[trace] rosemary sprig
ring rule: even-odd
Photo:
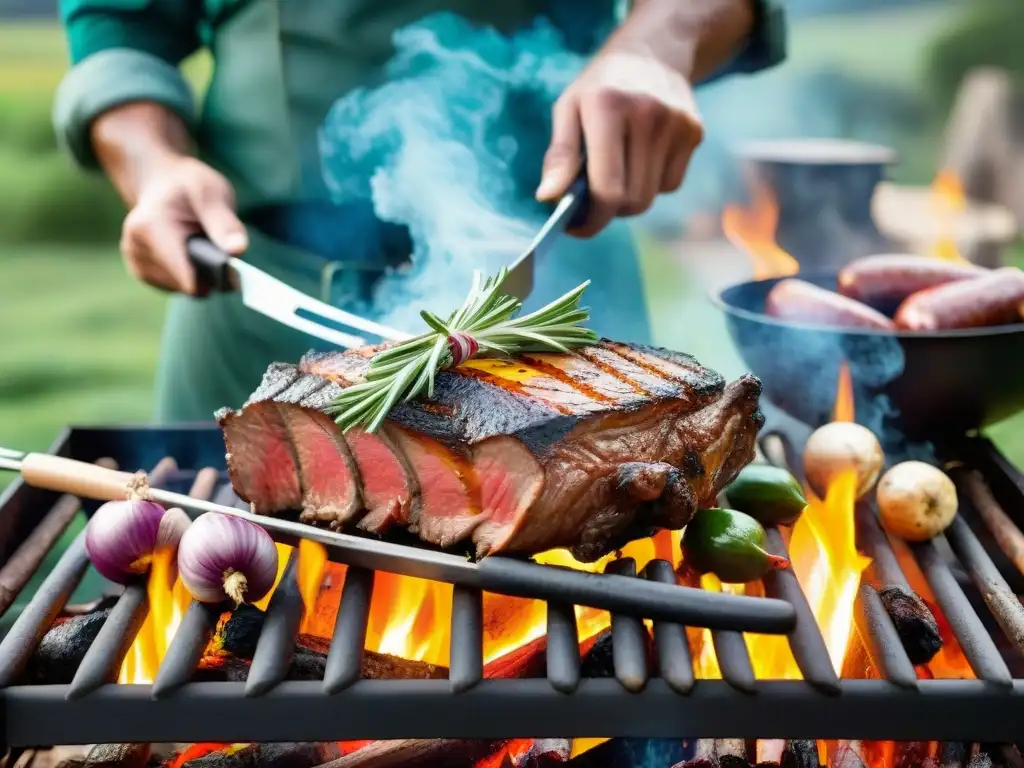
[[[479,272],[475,272],[470,293],[461,307],[444,320],[426,310],[420,313],[430,331],[379,353],[372,359],[365,381],[343,390],[327,410],[345,431],[360,425],[370,432],[376,431],[397,403],[409,401],[423,394],[433,396],[436,373],[456,366],[478,354],[497,354],[509,356],[522,352],[545,350],[567,352],[570,348],[595,343],[598,338],[594,332],[582,326],[590,314],[578,305],[589,280],[533,313],[517,317],[522,302],[499,291],[508,271],[503,268],[498,275],[484,280]]]

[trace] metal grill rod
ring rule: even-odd
[[[654,622],[655,646],[657,650],[660,676],[673,690],[682,695],[686,695],[692,691],[695,680],[691,653],[685,627],[681,625],[664,622]],[[670,562],[663,560],[652,560],[646,567],[646,577],[664,583],[677,583],[677,577]]]
[[[477,564],[455,555],[344,534],[286,520],[264,516],[166,490],[151,482],[147,490],[147,497],[164,505],[202,513],[211,511],[245,519],[261,526],[285,544],[306,538],[335,550],[340,563],[464,586],[510,596],[546,600],[571,601],[594,608],[653,619],[684,622],[713,628],[783,634],[791,630],[795,619],[792,607],[783,601],[715,594],[650,581],[564,569],[498,555],[487,557]],[[134,478],[63,457],[28,453],[21,462],[22,475],[45,488],[91,494],[101,498],[116,498]]]
[[[611,617],[613,664],[615,676],[626,691],[633,693],[641,692],[648,681],[647,656],[647,630],[638,618],[613,613]],[[636,577],[636,561],[632,558],[621,558],[608,564],[605,571],[631,577]]]

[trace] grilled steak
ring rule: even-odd
[[[717,495],[753,457],[754,441],[763,419],[758,409],[760,382],[749,374],[730,384],[685,354],[605,340],[569,354],[530,354],[511,360],[477,359],[438,375],[434,397],[397,406],[377,435],[354,429],[344,435],[322,411],[345,387],[363,380],[375,347],[306,357],[297,365],[273,364],[256,392],[239,412],[225,409],[216,414],[224,432],[230,473],[236,492],[259,513],[273,515],[297,508],[303,521],[336,529],[355,526],[378,535],[397,525],[442,548],[471,539],[479,556],[497,552],[535,553],[558,547],[569,548],[577,559],[591,561],[659,528],[681,529],[699,506],[713,504]]]

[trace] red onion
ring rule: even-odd
[[[240,518],[214,513],[205,513],[195,520],[182,537],[178,549],[178,571],[182,582],[197,601],[208,603],[217,603],[229,598],[237,604],[258,601],[270,591],[275,582],[278,566],[278,553],[274,541],[263,528]]]
[[[108,502],[99,508],[88,523],[85,541],[85,550],[92,564],[101,575],[113,582],[126,584],[148,570],[154,553],[162,547],[175,547],[189,523],[187,515],[180,509],[165,510],[161,505],[151,501],[133,498],[129,500]]]

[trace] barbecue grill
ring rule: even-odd
[[[462,739],[625,737],[648,738],[937,740],[1011,743],[1020,738],[1024,711],[1024,673],[1019,665],[1024,639],[1024,610],[1015,596],[1023,591],[1020,575],[991,543],[992,535],[971,508],[972,495],[962,493],[962,515],[943,537],[912,547],[915,558],[977,679],[919,680],[875,589],[862,585],[856,608],[856,628],[873,666],[885,679],[838,679],[805,597],[791,571],[776,571],[764,580],[765,594],[791,602],[798,620],[787,640],[804,680],[757,680],[741,634],[727,630],[712,633],[722,680],[696,679],[684,626],[654,622],[652,665],[643,623],[627,615],[611,617],[611,676],[590,680],[581,670],[580,647],[570,605],[548,605],[545,677],[521,679],[483,679],[481,592],[454,587],[449,680],[359,680],[373,573],[350,567],[322,682],[285,680],[303,609],[292,561],[271,601],[246,682],[189,682],[216,621],[216,612],[195,603],[188,609],[152,686],[116,684],[118,670],[148,608],[145,585],[125,587],[70,685],[20,685],[19,673],[89,567],[79,535],[21,612],[0,648],[0,724],[5,745],[165,742],[318,742],[363,739],[451,738]],[[220,432],[210,425],[176,428],[71,428],[53,445],[52,453],[92,462],[109,456],[122,468],[153,467],[172,455],[177,467],[163,478],[162,486],[186,492],[204,467],[218,469],[217,480],[198,492],[224,502],[234,497],[227,481]],[[72,519],[75,501],[17,482],[0,499],[0,576],[9,604]],[[979,471],[995,501],[1012,517],[1024,508],[1024,476],[985,438],[963,438],[949,457]],[[872,515],[860,514],[861,542],[869,556],[892,574],[900,567]],[[675,580],[670,564],[655,560],[640,576],[665,581]],[[775,554],[786,556],[780,532],[769,530],[769,545]],[[769,429],[763,440],[778,439],[791,453],[800,447]],[[633,575],[632,560],[615,561],[616,571]]]

